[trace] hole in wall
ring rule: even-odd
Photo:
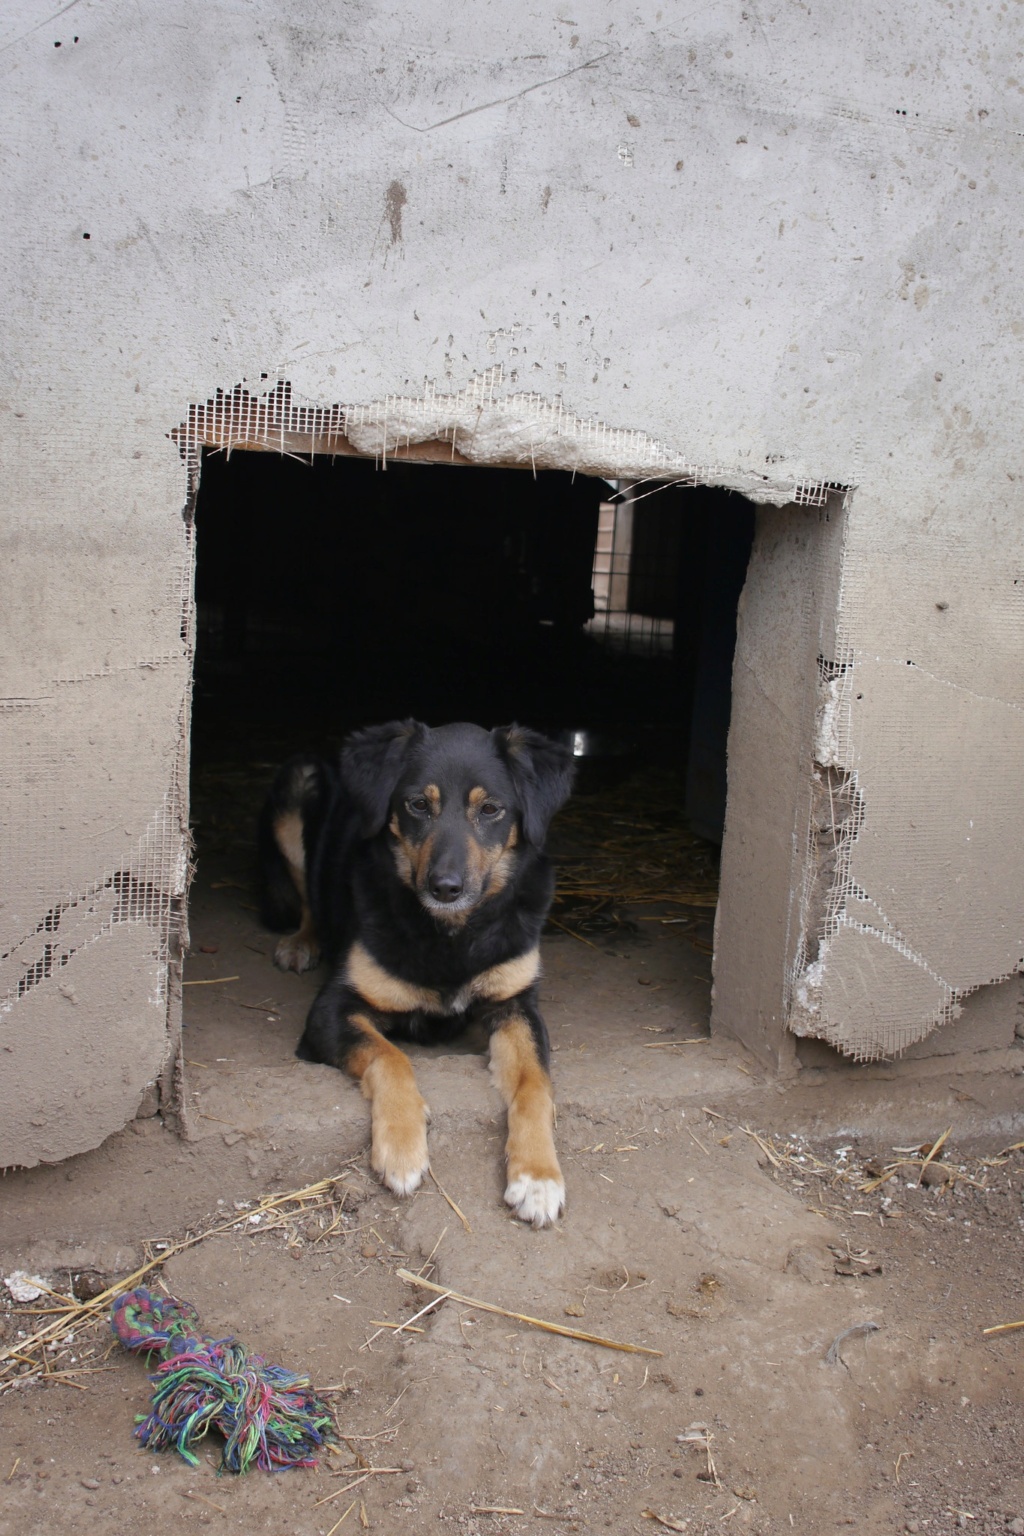
[[[792,846],[792,828],[786,818],[803,814],[809,763],[802,760],[796,718],[805,713],[808,741],[816,705],[813,636],[817,627],[815,604],[834,576],[836,552],[841,546],[847,490],[833,482],[805,480],[795,483],[786,506],[781,503],[778,484],[765,485],[766,506],[755,508],[740,497],[706,487],[731,476],[719,469],[689,465],[650,440],[565,414],[562,406],[524,397],[499,401],[493,397],[494,378],[477,379],[464,396],[441,399],[428,387],[423,399],[396,397],[366,406],[304,405],[293,398],[289,383],[282,380],[257,396],[240,385],[191,407],[184,422],[171,433],[189,469],[190,494],[184,510],[187,525],[201,524],[197,573],[199,637],[194,729],[192,733],[192,803],[200,873],[192,891],[193,933],[204,934],[203,902],[215,892],[232,891],[237,921],[254,925],[255,895],[246,878],[255,814],[254,785],[260,794],[280,757],[299,746],[335,749],[347,726],[395,714],[418,713],[432,719],[428,708],[414,704],[421,678],[441,679],[445,699],[460,706],[439,709],[432,721],[472,714],[483,723],[502,723],[511,717],[545,728],[570,731],[573,743],[603,736],[596,765],[584,758],[581,789],[573,805],[585,804],[587,788],[599,790],[616,835],[614,850],[622,864],[648,873],[672,835],[684,836],[693,843],[695,829],[719,836],[724,802],[726,729],[731,709],[731,661],[737,625],[736,595],[743,586],[752,528],[757,558],[751,566],[756,620],[746,619],[745,703],[738,741],[744,745],[743,809],[731,817],[741,845],[747,834],[775,860],[771,876],[777,900],[785,900],[802,888],[797,870],[783,870],[787,858],[770,850]],[[365,474],[372,461],[374,477],[390,477],[398,467],[429,475],[441,465],[479,476],[507,476],[510,468],[497,458],[487,470],[479,468],[480,448],[493,428],[492,410],[502,424],[496,440],[516,453],[516,467],[511,479],[520,491],[518,516],[529,499],[523,484],[544,485],[537,463],[542,451],[548,465],[585,451],[588,463],[598,462],[611,479],[597,482],[598,538],[588,547],[592,617],[580,623],[578,606],[569,624],[571,642],[565,645],[565,624],[533,610],[528,645],[515,645],[513,661],[493,651],[491,631],[503,604],[486,613],[486,626],[465,630],[484,705],[478,709],[466,688],[466,647],[453,668],[434,667],[443,647],[434,633],[410,649],[410,665],[402,676],[381,662],[395,646],[395,630],[409,626],[408,615],[385,602],[374,605],[372,616],[355,627],[363,650],[336,644],[290,651],[271,638],[261,647],[244,618],[244,643],[238,645],[239,623],[211,587],[210,535],[219,520],[222,546],[237,553],[260,541],[271,570],[269,603],[262,597],[246,557],[234,559],[234,580],[257,615],[256,630],[279,623],[280,592],[295,574],[297,558],[319,560],[324,570],[338,568],[317,555],[324,541],[316,534],[303,551],[304,502],[310,471],[323,473],[332,460],[359,461]],[[232,536],[224,526],[224,502],[210,497],[211,479],[219,462],[255,451],[258,463],[293,461],[304,478],[302,497],[276,491],[277,506],[257,516],[252,498],[245,499]],[[670,559],[649,529],[640,528],[631,555],[637,570],[628,572],[626,607],[608,601],[612,571],[606,559],[601,570],[601,512],[652,499],[666,506],[676,499],[676,515],[664,521],[676,543]],[[594,711],[593,731],[565,725],[565,715],[581,720],[588,697],[585,689],[567,687],[553,660],[555,634],[538,639],[537,629],[556,631],[562,659],[589,644],[592,667],[601,652],[639,685],[618,689],[619,708],[615,710],[616,688],[601,689],[601,711]],[[696,1027],[707,1024],[712,918],[717,891],[714,866],[718,854],[713,846],[705,872],[709,877],[697,894],[705,910],[706,937],[691,933],[694,949],[703,953],[702,975],[689,966],[689,977],[705,984],[702,1004],[663,997],[659,1003],[677,1022],[688,1017]],[[413,498],[428,526],[435,530],[434,556],[449,536],[448,523],[461,494],[441,495],[441,480],[416,480]],[[565,946],[584,961],[597,952],[629,962],[631,951],[611,948],[623,929],[614,899],[604,902],[605,914],[618,927],[611,941],[605,932],[592,939],[557,919],[569,915],[578,924],[578,910],[568,914],[557,905],[552,916],[560,936],[571,935],[588,947]],[[644,769],[671,775],[671,789],[660,816],[647,814],[639,821],[635,792],[625,787],[637,759]],[[794,720],[793,750],[779,742],[786,764],[765,764],[757,749],[759,709],[770,713],[760,724],[772,734],[779,695],[782,716]],[[663,594],[665,568],[674,571],[676,600],[671,612],[636,593],[643,590],[641,551],[655,549],[654,565]],[[717,808],[703,824],[696,815],[695,796],[702,733],[708,752],[708,774],[717,787]],[[376,515],[376,493],[335,496],[327,515],[335,521]],[[392,600],[406,578],[399,569],[409,550],[396,539],[388,541],[388,569],[396,578],[382,587],[367,580],[360,589]],[[626,458],[637,458],[638,443],[643,449],[642,463],[666,468],[641,480],[617,480],[610,445],[621,445]],[[573,876],[579,872],[558,842],[567,829],[565,814],[556,825],[555,853],[561,869],[559,901],[573,897]],[[776,1032],[785,1028],[786,1000],[773,992],[767,1012],[742,1013],[754,1019],[750,1043],[760,1051],[760,1019],[769,1017]],[[782,569],[786,615],[781,627],[775,614],[775,572]],[[266,959],[272,939],[252,930],[244,947]],[[634,744],[618,757],[602,753],[611,735],[630,737]],[[638,953],[657,929],[630,922]],[[346,667],[327,667],[327,683],[316,683],[325,666],[325,651],[350,662]],[[486,522],[490,504],[486,494],[475,498],[476,523]],[[615,789],[634,796],[628,804],[611,806],[606,797]],[[635,1022],[636,1007],[624,1006],[617,1011],[634,1027],[662,1029]],[[729,525],[730,510],[747,520],[740,539]],[[826,681],[835,662],[818,660],[818,686]],[[653,698],[659,712],[655,729],[641,702]],[[736,566],[730,576],[720,567],[723,543]],[[308,642],[311,606],[306,604],[298,622]],[[192,1003],[221,995],[198,986],[190,996]],[[184,631],[195,634],[192,604],[186,601]],[[530,554],[520,564],[520,574],[538,578]],[[589,852],[610,847],[594,837],[592,826],[586,840]],[[765,873],[758,874],[755,906],[761,911]],[[762,795],[763,765],[771,770],[769,800]],[[199,943],[198,954],[218,955],[218,943]],[[522,470],[525,433],[533,475]],[[573,557],[576,572],[584,567],[581,540]],[[640,917],[661,926],[669,921],[649,911]],[[792,794],[775,785],[777,765]],[[242,1005],[259,1011],[265,1002],[279,1006],[268,993],[268,1000]],[[477,479],[476,483],[493,490],[500,480]],[[729,1018],[727,1026],[746,1039],[748,1034]],[[752,921],[756,915],[744,896],[742,909]],[[430,560],[421,567],[423,581],[430,582]],[[292,1043],[301,1029],[301,1016],[292,1024]],[[781,684],[769,681],[781,662]],[[468,547],[464,540],[458,555],[464,566]],[[473,459],[463,457],[463,432]],[[515,685],[510,707],[496,707],[509,702],[510,677]],[[649,974],[633,976],[634,982],[651,983]],[[189,965],[197,965],[197,946],[193,944]],[[678,925],[692,926],[695,918],[689,913]],[[259,478],[263,491],[271,484],[265,473]],[[537,654],[547,658],[547,666],[536,666]],[[535,596],[545,583],[532,579]],[[635,831],[640,835],[630,847],[624,847]],[[383,454],[386,441],[386,463],[371,457]],[[737,817],[757,820],[740,826]],[[772,669],[758,680],[763,664]],[[582,477],[567,476],[571,486]],[[544,703],[555,696],[555,709]]]
[[[205,449],[194,502],[196,553],[195,685],[192,716],[192,818],[199,865],[191,893],[189,980],[241,974],[249,1027],[264,997],[267,1023],[292,1046],[318,978],[282,976],[270,966],[274,939],[260,929],[251,872],[255,817],[275,765],[296,750],[335,752],[348,729],[410,715],[434,724],[465,718],[487,726],[517,721],[565,738],[578,757],[579,791],[553,830],[552,848],[563,877],[547,939],[547,987],[573,997],[575,1014],[602,1017],[653,1045],[708,1028],[712,929],[725,801],[725,756],[737,607],[754,533],[755,508],[741,496],[703,487],[669,487],[635,497],[630,483],[556,471],[399,462]],[[200,1022],[220,1004],[213,988],[195,987],[185,1015]]]

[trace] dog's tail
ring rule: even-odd
[[[301,921],[302,899],[293,871],[299,859],[304,878],[310,869],[318,834],[331,797],[333,776],[327,764],[318,756],[303,754],[289,758],[277,772],[260,815],[258,831],[259,904],[261,922],[272,931],[285,932],[296,929]]]

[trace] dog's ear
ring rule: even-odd
[[[416,720],[405,720],[370,727],[350,735],[342,747],[340,763],[342,783],[361,814],[363,836],[370,837],[380,832],[386,821],[391,800],[400,780],[410,749],[424,737],[428,728]]]
[[[575,766],[572,755],[567,747],[535,731],[513,725],[492,730],[491,739],[509,770],[520,803],[523,834],[527,842],[539,848],[543,845],[551,819],[568,798],[572,788]]]

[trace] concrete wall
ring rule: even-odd
[[[583,3],[560,17],[550,7],[276,0],[82,0],[66,8],[15,0],[0,15],[5,127],[4,623],[0,758],[6,835],[0,914],[0,1162],[31,1162],[88,1147],[128,1118],[171,1047],[167,975],[184,888],[182,735],[190,674],[185,469],[168,433],[219,388],[289,379],[295,400],[346,406],[345,432],[362,451],[452,433],[467,458],[698,476],[778,506],[808,498],[807,482],[851,485],[827,614],[801,607],[794,711],[776,737],[791,760],[762,772],[763,833],[736,753],[742,825],[730,814],[725,865],[734,872],[720,915],[717,1022],[779,1057],[786,1020],[863,1056],[900,1048],[946,1017],[958,996],[1014,971],[1024,951],[1019,808],[1024,572],[1016,368],[1021,330],[1022,29],[1018,8],[1000,6],[713,3],[690,13],[661,3]],[[857,809],[833,900],[816,875],[814,761],[838,776]],[[787,561],[790,536],[776,521],[758,559]],[[820,697],[807,645],[831,635]],[[762,986],[738,969],[748,951],[765,974]]]

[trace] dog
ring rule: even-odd
[[[261,916],[272,930],[296,929],[278,942],[274,962],[284,970],[304,971],[325,957],[332,969],[310,1010],[297,1054],[304,1060],[335,1066],[358,1080],[371,1106],[371,1164],[386,1185],[401,1196],[416,1190],[428,1168],[426,1109],[409,1059],[392,1041],[443,1043],[475,1023],[488,1032],[491,1073],[507,1107],[505,1200],[519,1218],[539,1228],[552,1223],[564,1209],[565,1187],[554,1144],[549,1037],[538,1007],[539,940],[554,893],[554,873],[543,847],[550,821],[571,793],[574,760],[565,746],[517,725],[489,730],[463,723],[434,728],[408,719],[370,727],[348,737],[335,764],[314,756],[293,757],[277,772],[260,824]]]

